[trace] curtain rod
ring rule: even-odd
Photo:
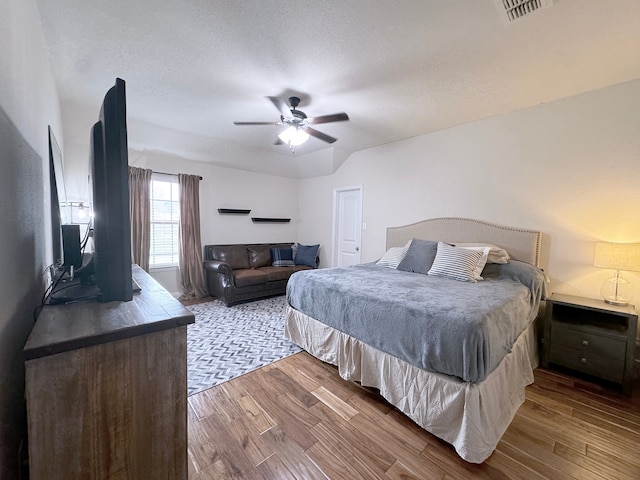
[[[177,176],[178,174],[169,173],[156,171],[153,171],[153,173],[156,173],[164,175],[170,175]],[[199,179],[202,180],[203,180],[203,178],[202,176],[198,176]]]

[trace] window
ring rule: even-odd
[[[177,266],[179,255],[179,187],[176,175],[152,174],[150,198],[151,204],[150,267]]]

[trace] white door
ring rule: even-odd
[[[333,247],[334,255],[334,266],[347,266],[361,263],[361,253],[360,249],[361,245],[362,219],[362,186],[350,187],[334,189],[334,243]]]

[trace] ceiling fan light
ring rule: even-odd
[[[285,131],[278,135],[281,141],[289,145],[293,146],[297,146],[302,144],[308,140],[309,134],[302,130],[293,126],[289,126]]]

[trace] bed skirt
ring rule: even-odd
[[[534,322],[518,337],[511,351],[484,381],[476,384],[468,383],[449,376],[428,372],[374,348],[340,331],[334,329],[290,307],[286,314],[284,332],[285,338],[295,343],[318,359],[337,366],[340,376],[346,380],[359,382],[363,386],[377,388],[385,399],[427,431],[451,444],[461,458],[472,463],[481,463],[491,455],[525,398],[525,387],[534,381],[533,369],[538,365],[538,357]]]

